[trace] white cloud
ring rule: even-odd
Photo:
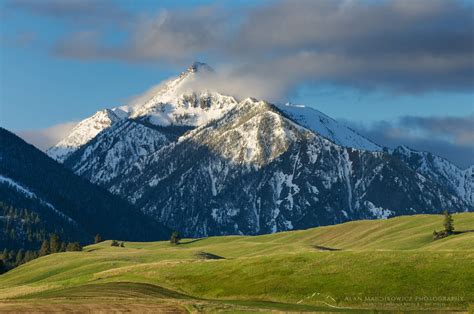
[[[45,129],[31,130],[23,130],[15,131],[15,133],[29,143],[44,151],[58,142],[67,135],[78,122],[76,121],[72,121],[54,125]]]

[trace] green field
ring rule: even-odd
[[[474,213],[453,214],[456,231],[466,231],[441,240],[432,241],[432,231],[442,229],[443,216],[433,215],[417,215],[374,221],[358,221],[332,226],[260,236],[232,236],[182,240],[182,244],[175,246],[165,242],[135,243],[125,242],[125,248],[111,247],[109,241],[85,247],[83,252],[71,252],[55,254],[37,259],[0,276],[0,310],[16,311],[37,309],[94,310],[120,309],[139,312],[154,311],[166,312],[221,311],[243,312],[266,311],[364,311],[372,309],[413,310],[474,310]]]

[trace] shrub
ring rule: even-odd
[[[112,247],[119,247],[119,242],[115,240],[113,240],[111,244]]]
[[[170,241],[170,243],[175,245],[179,244],[180,238],[181,240],[179,232],[175,231],[171,234]]]

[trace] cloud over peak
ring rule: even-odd
[[[203,56],[226,69],[226,80],[236,80],[236,86],[249,87],[239,82],[251,82],[254,87],[261,85],[260,95],[271,95],[263,89],[271,87],[279,91],[278,96],[286,95],[303,82],[312,82],[316,84],[335,84],[363,89],[379,88],[393,91],[414,93],[436,90],[472,90],[474,73],[473,4],[465,1],[419,0],[354,1],[344,0],[327,0],[271,1],[258,5],[237,8],[215,5],[137,13],[126,12],[113,1],[44,0],[40,4],[30,0],[17,0],[10,6],[30,13],[73,18],[73,12],[84,18],[79,26],[56,42],[52,51],[59,57],[86,60],[112,60],[133,63],[137,62],[172,63],[181,67]],[[109,16],[107,25],[87,24],[85,16]]]

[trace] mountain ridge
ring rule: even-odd
[[[461,170],[451,163],[423,154],[415,161],[410,156],[415,155],[399,149],[391,150],[376,144],[320,112],[309,107],[290,105],[276,105],[250,98],[240,100],[208,90],[188,91],[181,84],[197,79],[209,69],[198,65],[161,85],[160,89],[132,108],[124,109],[128,114],[119,121],[107,126],[86,144],[79,146],[63,163],[78,174],[136,205],[147,215],[189,236],[200,236],[224,234],[257,234],[304,228],[356,219],[385,218],[397,215],[421,213],[437,213],[444,208],[453,211],[466,211],[474,209],[472,172]],[[420,160],[425,160],[426,167],[420,167]]]
[[[0,128],[0,189],[0,198],[3,203],[20,211],[26,209],[31,212],[38,214],[43,230],[43,236],[47,237],[49,233],[58,233],[66,240],[80,241],[84,243],[91,243],[95,234],[99,233],[105,238],[115,238],[143,240],[164,239],[169,235],[169,230],[156,222],[150,222],[140,211],[124,201],[112,195],[101,187],[94,185],[87,180],[74,174],[68,169],[55,161],[39,150],[3,128]],[[1,233],[0,237],[7,236],[3,240],[13,246],[19,244],[23,236],[27,236],[28,226],[23,226],[19,220],[15,236],[17,240],[11,241],[9,234]],[[9,220],[0,219],[0,224],[8,230],[8,224],[17,218],[13,217]],[[37,245],[41,242],[39,238],[33,241]]]

